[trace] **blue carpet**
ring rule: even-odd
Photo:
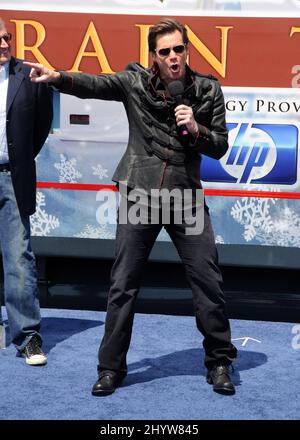
[[[1,420],[260,420],[280,419],[294,420],[299,418],[299,398],[300,390],[299,371],[300,349],[291,343],[295,335],[291,332],[295,324],[285,323],[232,320],[232,338],[238,338],[235,343],[239,350],[239,357],[235,364],[233,379],[236,385],[236,396],[224,396],[214,393],[211,386],[206,383],[203,359],[202,339],[197,331],[193,317],[136,314],[132,342],[128,357],[129,373],[122,387],[110,396],[99,398],[91,396],[91,388],[96,379],[97,351],[104,328],[105,312],[42,309],[44,348],[48,356],[48,364],[43,367],[28,367],[22,358],[16,357],[12,344],[0,351],[1,403]],[[246,337],[254,338],[247,341]]]

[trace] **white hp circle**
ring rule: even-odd
[[[277,154],[276,146],[271,136],[263,130],[256,127],[254,129],[249,123],[242,139],[242,145],[236,145],[238,148],[235,159],[232,164],[227,164],[227,162],[240,129],[240,124],[229,132],[229,142],[230,148],[226,154],[220,161],[223,167],[227,173],[236,178],[237,178],[238,183],[243,176],[245,169],[249,163],[250,157],[252,162],[252,168],[247,179],[248,183],[253,180],[259,179],[267,175],[273,168],[276,162]],[[238,164],[237,163],[239,156],[242,150],[242,147],[247,147],[247,152],[243,158],[242,163]],[[264,161],[259,167],[254,164],[259,162],[261,156],[268,146],[269,149]],[[255,158],[253,158],[254,151],[253,147],[257,147],[257,153]]]

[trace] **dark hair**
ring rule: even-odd
[[[188,41],[187,31],[184,25],[174,19],[168,18],[163,18],[156,24],[151,27],[150,28],[148,36],[148,46],[151,53],[155,52],[156,46],[156,36],[161,35],[172,33],[178,30],[182,34],[183,42],[184,44],[188,44],[189,40]]]

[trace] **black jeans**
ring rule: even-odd
[[[226,315],[224,297],[222,289],[222,276],[217,264],[218,257],[209,215],[205,207],[204,214],[204,229],[202,233],[197,235],[186,235],[184,224],[172,224],[164,226],[177,249],[184,265],[187,279],[192,290],[196,321],[197,327],[204,337],[203,344],[205,352],[205,364],[208,369],[216,363],[230,364],[236,358],[237,350],[231,342],[230,324]],[[140,285],[144,267],[158,234],[163,226],[159,224],[140,224],[134,225],[128,224],[118,224],[116,238],[116,256],[111,275],[111,285],[108,297],[108,303],[104,335],[99,350],[99,371],[108,370],[113,370],[126,375],[127,371],[126,356],[130,344],[134,315],[134,306]]]

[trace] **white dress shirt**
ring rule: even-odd
[[[3,65],[0,65],[0,163],[8,163],[9,161],[6,132],[6,118],[7,120],[6,110],[7,92],[8,88],[9,66],[9,61]]]

